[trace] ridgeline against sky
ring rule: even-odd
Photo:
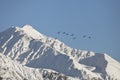
[[[72,0],[58,0],[60,1],[52,0],[37,0],[33,1],[25,0],[16,1],[16,0],[9,1],[5,0],[1,0],[0,3],[0,32],[12,26],[22,26],[26,24],[29,24],[33,26],[40,32],[45,34],[49,36],[55,37],[66,43],[68,45],[74,48],[93,51],[100,53],[109,53],[109,55],[116,59],[120,61],[120,41],[120,14],[120,0]],[[65,32],[70,33],[75,35],[77,37],[71,37],[73,38],[72,40],[70,36],[59,35],[56,33],[60,31],[61,32]],[[91,37],[91,39],[86,39],[84,35],[87,35],[87,37]]]

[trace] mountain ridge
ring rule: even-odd
[[[36,69],[28,67],[25,66],[17,63],[13,60],[12,60],[8,57],[7,57],[4,55],[0,53],[0,79],[7,80],[54,80],[52,79],[57,80],[62,79],[66,80],[70,80],[74,79],[79,80],[76,78],[74,78],[67,76],[64,75],[55,71],[48,69],[44,69],[40,68],[38,70],[38,68]]]
[[[10,28],[7,30],[1,33],[0,34],[0,52],[5,55],[10,57],[17,62],[23,65],[35,68],[44,68],[51,69],[64,74],[68,76],[83,78],[91,78],[95,77],[97,79],[104,79],[108,77],[107,75],[113,75],[113,77],[120,79],[119,75],[118,75],[114,75],[117,72],[114,72],[117,71],[118,74],[120,73],[119,67],[120,63],[110,57],[106,54],[101,54],[95,53],[91,51],[79,50],[71,48],[67,46],[63,43],[61,42],[57,39],[45,36],[37,31],[29,25],[26,25],[22,28],[17,27],[15,28]],[[115,71],[108,71],[112,68],[108,66],[111,66],[111,65],[113,61],[115,66],[116,64],[117,69],[115,69],[113,65],[112,67]],[[113,72],[113,74],[110,72]],[[33,33],[35,34],[32,34]]]

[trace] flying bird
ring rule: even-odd
[[[60,34],[60,32],[56,32],[59,34]]]
[[[86,38],[86,35],[83,35],[83,38]]]
[[[69,35],[67,32],[66,35]]]
[[[64,35],[66,32],[63,32]]]
[[[90,39],[91,39],[91,36],[87,37]]]
[[[75,37],[72,38],[73,40],[77,38]]]
[[[74,36],[74,34],[69,35],[72,36]]]

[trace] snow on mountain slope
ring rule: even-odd
[[[107,74],[109,74],[109,76],[113,77],[117,77],[115,78],[120,79],[120,63],[116,61],[106,54],[105,53],[105,58],[108,63],[106,69]]]
[[[47,69],[36,69],[27,67],[17,63],[10,59],[10,58],[5,56],[0,53],[0,80],[1,80],[1,78],[4,80],[79,80],[76,78],[74,78],[66,76],[55,71]]]
[[[9,29],[5,31],[0,33],[0,52],[5,55],[10,57],[17,62],[30,67],[37,68],[42,68],[51,69],[64,74],[68,76],[77,77],[81,79],[90,79],[94,78],[99,79],[104,79],[108,77],[109,76],[115,79],[116,77],[118,80],[120,79],[119,75],[116,75],[117,73],[119,74],[120,72],[120,63],[119,63],[111,58],[108,58],[109,56],[105,54],[100,54],[89,51],[86,51],[74,49],[67,46],[63,43],[56,39],[49,37],[45,36],[34,29],[31,26],[27,25],[22,28],[17,27],[15,28],[9,28]],[[110,71],[112,69],[114,70],[112,74]],[[116,66],[113,66],[113,62],[114,64]]]
[[[27,68],[28,67],[23,67],[23,66],[16,63],[11,60],[9,60],[11,59],[1,54],[0,55],[0,77],[6,80],[22,80],[26,79],[35,80],[39,79],[40,80],[44,80],[42,78],[42,74],[41,76],[40,71],[36,70],[36,73],[35,70]],[[37,76],[37,77],[34,76],[38,75]]]

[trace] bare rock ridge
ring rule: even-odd
[[[74,79],[78,78],[80,80],[86,80],[84,79],[91,80],[113,80],[120,80],[120,75],[119,77],[120,71],[120,63],[115,60],[106,54],[94,53],[96,52],[81,50],[74,49],[66,45],[57,39],[50,37],[44,35],[40,33],[31,26],[29,25],[25,25],[25,26],[21,28],[17,27],[13,28],[10,28],[0,33],[0,53],[3,54],[13,60],[18,64],[26,66],[31,68],[44,69],[48,69],[56,71],[56,72],[64,74],[64,75],[72,77],[71,79],[76,78]],[[38,73],[41,74],[42,76],[42,73]]]

